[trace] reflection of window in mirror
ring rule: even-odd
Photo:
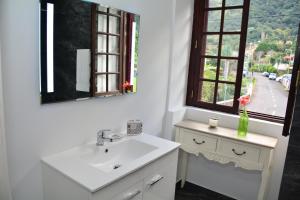
[[[140,20],[139,16],[135,15],[131,13],[126,13],[125,17],[126,17],[125,21],[126,25],[126,35],[128,36],[126,39],[126,48],[128,52],[126,53],[127,57],[125,66],[125,75],[127,83],[132,86],[131,91],[135,93],[137,90],[137,72],[138,52],[139,31],[139,20]]]
[[[101,5],[95,5],[93,8],[93,25],[94,45],[93,49],[95,49],[93,62],[93,76],[92,80],[93,92],[95,96],[101,96],[122,93],[122,84],[123,80],[122,71],[122,45],[123,31],[121,31],[123,24],[123,12],[121,11],[110,8],[99,6]]]
[[[92,57],[93,57],[92,64],[93,67],[92,72],[92,86],[93,96],[97,96],[116,95],[125,92],[136,92],[137,78],[138,43],[139,37],[139,16],[129,13],[111,8],[95,5],[93,8],[93,46],[94,51]],[[125,83],[127,87],[124,87]]]

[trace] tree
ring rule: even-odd
[[[255,51],[258,52],[263,52],[265,54],[269,52],[270,51],[275,51],[275,52],[279,50],[278,45],[272,40],[267,40],[260,42],[258,46]]]

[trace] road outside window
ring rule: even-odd
[[[271,115],[281,117],[285,117],[287,103],[291,80],[293,63],[294,61],[297,35],[300,13],[300,0],[271,0],[267,1],[255,0],[251,0],[248,30],[247,43],[245,57],[241,95],[251,95],[251,101],[247,107],[249,111]]]

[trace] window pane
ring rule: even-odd
[[[119,70],[117,69],[119,69],[118,65],[119,67],[119,57],[117,56],[111,55],[110,54],[108,58],[109,60],[109,72],[119,72]]]
[[[99,14],[98,17],[98,32],[107,32],[107,16],[105,15]]]
[[[205,61],[204,66],[204,72],[202,76],[204,76],[201,78],[215,80],[216,78],[217,63],[217,59],[215,59],[205,58],[204,63]]]
[[[224,26],[223,31],[226,32],[241,31],[242,15],[243,12],[242,9],[232,9],[228,10],[225,10],[224,22]]]
[[[271,90],[267,92],[274,90],[267,87],[264,86],[266,86],[270,83],[266,82],[268,81],[260,83],[262,82],[259,80],[263,80],[265,79],[260,79],[260,74],[254,72],[253,74],[244,70],[243,75],[242,83],[241,92],[240,96],[250,95],[251,96],[254,88],[258,86],[262,87],[266,90]],[[261,100],[265,99],[265,94],[262,95],[260,89],[257,89],[257,95],[259,95],[259,98],[263,98]],[[265,107],[268,103],[266,100],[265,105]],[[259,81],[260,82],[256,82],[258,77]],[[256,110],[257,113],[260,110]],[[264,103],[260,102],[262,106],[262,104]],[[273,106],[271,105],[269,104],[269,106]],[[272,113],[267,113],[270,114]],[[252,101],[251,103],[253,103]],[[256,103],[255,101],[254,103]],[[261,109],[260,107],[259,109]],[[248,73],[245,73],[246,72]]]
[[[235,85],[231,84],[227,84],[219,83],[218,85],[217,100],[217,104],[222,105],[229,106],[233,106],[234,95],[235,91]]]
[[[299,24],[299,20],[294,20],[292,8],[297,8],[298,14],[300,9],[300,0],[293,1],[293,6],[288,8],[284,5],[292,5],[288,0],[285,4],[280,4],[280,1],[276,0],[269,0],[267,1],[251,1],[249,16],[249,22],[247,40],[246,52],[243,73],[243,80],[242,84],[241,95],[251,95],[251,100],[247,107],[248,111],[257,112],[263,114],[281,117],[285,117],[287,108],[287,104],[289,95],[289,91],[294,63],[296,42]],[[254,9],[252,8],[260,8],[260,10]]]
[[[205,55],[212,56],[217,56],[218,54],[219,37],[219,35],[207,35],[203,37],[206,37],[206,39],[204,39],[204,41],[206,44],[206,48]]]
[[[223,35],[222,48],[222,56],[233,57],[238,57],[239,53],[240,35]]]
[[[234,82],[236,81],[237,69],[238,62],[239,61],[235,60],[222,59],[221,62],[219,78],[219,80],[229,81]]]
[[[225,6],[242,6],[244,4],[244,0],[226,0],[226,2]]]
[[[98,11],[107,12],[107,7],[99,6],[98,7]]]
[[[214,101],[214,97],[215,83],[213,82],[201,81],[199,86],[199,90],[198,101],[210,103],[213,103]]]
[[[117,15],[120,15],[120,10],[115,9],[111,8],[109,9],[109,13]]]
[[[109,36],[109,53],[119,53],[119,37],[113,36]]]
[[[222,7],[222,0],[209,0],[208,3],[207,7],[210,8],[218,7]]]
[[[120,33],[120,18],[114,17],[115,16],[110,16],[109,19],[110,20],[109,23],[109,33],[118,34]]]
[[[102,93],[102,92],[106,92],[106,75],[98,75],[97,78],[97,92]]]
[[[208,19],[207,32],[220,32],[221,16],[221,11],[219,10],[215,11],[208,11]]]
[[[108,91],[116,91],[118,90],[118,86],[117,81],[118,83],[117,79],[118,81],[118,75],[113,74],[113,75],[111,74],[109,75],[108,76]]]
[[[97,62],[96,60],[97,64],[97,72],[106,72],[106,57],[108,56],[104,55],[98,55],[97,58]]]
[[[100,52],[101,53],[106,52],[106,48],[107,42],[106,44],[107,40],[107,36],[105,35],[98,35],[98,45],[97,49],[99,53]]]

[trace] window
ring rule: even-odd
[[[193,33],[186,101],[187,105],[235,114],[239,114],[239,106],[238,97],[248,95],[252,98],[247,108],[251,117],[282,123],[290,125],[295,97],[297,73],[299,66],[298,57],[299,51],[294,54],[296,47],[296,39],[299,20],[295,20],[299,14],[300,2],[294,0],[290,0],[286,3],[293,5],[292,7],[284,6],[279,6],[280,2],[273,0],[268,1],[252,0],[195,0]]]
[[[289,96],[288,100],[287,105],[285,120],[283,130],[283,134],[284,136],[288,136],[291,130],[292,123],[294,112],[295,107],[297,90],[299,89],[300,81],[299,79],[300,75],[300,70],[299,72],[300,64],[300,23],[299,25],[298,34],[296,46],[296,50],[294,64],[292,73],[293,77],[291,79]]]
[[[124,33],[123,28],[124,12],[110,8],[99,6],[101,5],[95,5],[93,8],[93,28],[94,26],[93,35],[93,46],[92,73],[92,89],[95,96],[102,96],[114,94],[122,93],[123,89],[122,87],[123,79],[123,57],[122,49]]]
[[[300,2],[296,0],[288,0],[283,3],[277,0],[262,1],[256,0],[251,0],[249,15],[248,29],[244,67],[242,92],[247,93],[251,96],[251,101],[247,107],[249,114],[254,117],[277,122],[284,122],[286,114],[288,100],[294,63],[296,42],[297,36],[300,12]],[[293,5],[291,8],[285,5]]]
[[[249,5],[249,0],[241,1],[209,0],[203,1],[195,0],[195,8],[193,38],[193,44],[191,54],[189,77],[187,103],[189,105],[233,113],[237,113],[239,104],[237,100],[240,95],[241,83],[244,59]]]

